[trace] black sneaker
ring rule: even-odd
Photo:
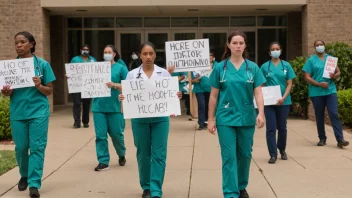
[[[240,194],[239,198],[249,198],[249,196],[246,190],[247,189],[242,189],[244,190],[240,190]]]
[[[275,163],[277,159],[277,157],[271,157],[268,162],[270,164],[275,164]]]
[[[317,146],[325,146],[326,144],[326,139],[320,139],[320,140],[317,144]]]
[[[30,198],[40,198],[40,195],[38,189],[34,187],[30,187],[29,190],[29,194]]]
[[[28,185],[28,180],[27,182],[28,178],[27,177],[23,177],[19,180],[18,187],[19,191],[25,191],[26,190]]]
[[[89,128],[89,124],[84,124],[84,126],[83,124],[84,128]]]
[[[81,125],[79,124],[75,124],[74,123],[73,128],[78,129],[76,128],[81,128]]]
[[[144,190],[142,196],[142,198],[150,198],[150,190]]]
[[[282,161],[283,160],[288,160],[288,159],[287,155],[285,151],[280,151]]]
[[[102,171],[110,169],[109,168],[109,166],[105,164],[99,163],[98,166],[93,170],[98,171]]]
[[[204,130],[205,129],[204,126],[198,126],[200,127],[196,130]]]
[[[123,157],[119,157],[119,164],[120,166],[124,166],[126,162],[126,160],[125,156],[121,156]]]
[[[339,140],[337,144],[337,147],[342,148],[345,146],[348,146],[349,144],[349,142],[344,140],[344,139],[340,140]]]

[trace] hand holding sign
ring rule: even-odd
[[[277,105],[278,101],[283,99],[282,98],[280,87],[279,85],[275,86],[272,86],[262,87],[263,98],[264,100],[264,106],[271,105]],[[254,97],[253,101],[255,108],[257,108],[255,99]]]

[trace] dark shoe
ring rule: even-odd
[[[325,146],[326,144],[326,139],[320,139],[320,140],[317,144],[317,146]]]
[[[110,169],[109,168],[109,166],[105,164],[99,163],[98,166],[93,170],[98,171],[102,171]]]
[[[342,139],[343,140],[339,140],[337,144],[337,147],[342,148],[345,146],[348,146],[349,144],[349,142]]]
[[[282,161],[283,160],[288,160],[288,159],[287,155],[285,151],[280,151]]]
[[[239,198],[249,198],[249,196],[246,190],[247,189],[242,189],[244,190],[240,190],[240,194]]]
[[[79,124],[75,124],[74,123],[73,128],[78,129],[76,128],[81,128],[81,125]]]
[[[275,164],[275,163],[277,159],[277,157],[271,157],[268,162],[270,164]]]
[[[34,187],[30,187],[29,190],[30,191],[29,194],[30,198],[40,198],[40,195],[38,189]]]
[[[124,166],[126,162],[126,160],[125,156],[121,156],[123,157],[119,157],[119,164],[120,166]]]
[[[23,177],[19,180],[18,187],[19,191],[25,191],[26,190],[28,185],[28,180],[27,182],[28,178],[27,177]]]
[[[89,128],[89,124],[84,124],[84,126],[83,124],[84,128]]]
[[[208,124],[206,122],[204,125],[205,130],[208,126]]]
[[[200,127],[196,130],[204,130],[205,129],[204,126],[198,126]]]
[[[144,190],[142,196],[142,198],[150,198],[150,190]]]

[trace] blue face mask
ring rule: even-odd
[[[83,50],[82,49],[81,54],[84,56],[89,56],[89,51]]]
[[[323,53],[325,50],[325,46],[318,46],[317,45],[316,50],[318,53]]]
[[[104,60],[107,61],[111,61],[113,59],[113,55],[111,54],[104,54]]]
[[[279,50],[275,50],[270,52],[271,57],[275,58],[279,58],[281,54],[281,51]]]

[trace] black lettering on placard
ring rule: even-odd
[[[174,60],[182,59],[197,58],[201,58],[201,52],[203,51],[197,50],[190,50],[186,51],[182,51],[176,52],[173,53],[174,57]]]
[[[4,62],[4,69],[14,69],[16,66],[15,62]]]
[[[154,101],[152,100],[166,99],[175,97],[174,92],[176,91],[172,90],[158,90],[160,91],[149,92],[149,100]]]
[[[169,43],[171,51],[189,50],[187,49],[189,49],[189,42],[178,42],[176,43]]]
[[[31,83],[31,79],[25,78],[22,77],[24,76],[9,76],[4,78],[6,86],[7,85],[21,85]]]
[[[204,40],[200,40],[200,42],[198,39],[197,41],[194,41],[193,40],[192,45],[195,49],[199,48],[203,48],[204,50],[205,45]]]
[[[161,88],[162,85],[163,88],[167,88],[169,85],[169,79],[163,79],[161,80],[156,80],[155,83],[155,87],[157,88]]]
[[[85,84],[104,84],[104,78],[100,77],[95,77],[93,78],[88,78],[85,80]]]
[[[16,68],[14,69],[7,70],[3,71],[0,71],[0,76],[10,76],[17,75],[17,69]]]
[[[142,90],[146,89],[144,87],[144,81],[142,80],[138,81],[130,81],[130,85],[132,90],[134,91],[138,90]]]
[[[209,59],[205,59],[206,58],[202,59],[196,59],[182,60],[170,61],[169,60],[168,65],[173,65],[178,68],[181,67],[193,68],[198,67],[207,66],[211,63],[209,63]]]
[[[134,101],[144,101],[142,94],[143,93],[138,93],[133,95]]]
[[[168,108],[167,107],[167,102],[162,102],[158,103],[155,103],[147,105],[138,105],[138,110],[140,114],[152,114],[163,113],[167,112]]]
[[[22,74],[29,73],[31,72],[31,68],[29,67],[23,67],[22,69],[21,67]]]
[[[127,96],[127,102],[131,102],[131,94],[127,94],[126,98]]]

